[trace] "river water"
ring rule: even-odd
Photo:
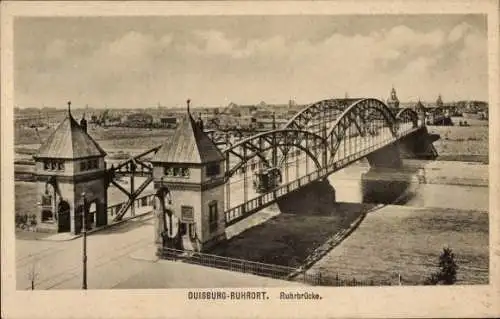
[[[418,207],[430,207],[488,211],[489,207],[488,165],[464,162],[440,161],[419,161],[409,160],[404,162],[403,168],[397,171],[378,171],[369,167],[368,163],[358,162],[329,176],[328,181],[335,188],[337,201],[354,203],[369,202],[378,202],[390,205],[391,193],[395,204]],[[369,192],[374,196],[366,197]]]

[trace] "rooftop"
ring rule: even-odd
[[[39,149],[34,158],[47,158],[70,159],[75,159],[91,157],[103,157],[107,154],[78,123],[71,114],[69,107],[66,117],[58,126],[55,131],[51,134],[47,140]]]
[[[189,101],[188,104],[188,111],[185,117],[176,130],[173,136],[164,143],[152,159],[151,162],[179,163],[202,164],[211,162],[224,160],[224,157],[218,148],[203,130],[199,123],[194,120],[189,111]]]

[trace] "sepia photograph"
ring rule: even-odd
[[[480,12],[371,14],[299,13],[291,13],[122,15],[72,14],[14,16],[12,22],[11,156],[8,164],[2,156],[2,170],[10,165],[12,180],[2,179],[2,189],[11,187],[14,200],[6,211],[2,203],[2,233],[11,232],[14,290],[20,292],[84,290],[143,291],[186,289],[180,298],[186,302],[261,300],[275,299],[283,301],[325,299],[326,287],[355,292],[364,288],[485,287],[492,284],[490,183],[492,106],[488,13]],[[2,141],[8,138],[2,128]]]

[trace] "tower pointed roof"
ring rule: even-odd
[[[418,101],[416,105],[415,104],[415,109],[417,110],[421,110],[425,109],[425,107],[419,98]]]
[[[72,116],[70,108],[71,102],[68,102],[68,112],[65,118],[58,126],[55,131],[51,134],[47,140],[39,149],[34,158],[47,158],[70,159],[75,159],[91,157],[103,157],[107,154],[77,122]]]
[[[188,109],[184,119],[176,130],[173,136],[164,143],[152,159],[152,162],[202,164],[211,162],[225,160],[221,152],[213,142],[206,134],[203,130],[202,126],[193,119],[189,110],[190,101],[187,100]]]

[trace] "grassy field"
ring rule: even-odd
[[[438,261],[438,257],[444,246],[453,248],[459,268],[457,277],[459,284],[488,284],[489,253],[488,248],[488,213],[476,211],[462,211],[447,209],[420,209],[396,206],[389,206],[369,214],[357,230],[339,246],[318,262],[311,268],[309,272],[320,272],[325,276],[333,277],[338,273],[341,278],[355,278],[359,280],[392,281],[400,272],[404,285],[420,284],[431,272],[435,271]]]
[[[370,204],[344,203],[335,203],[329,184],[317,182],[291,195],[289,199],[280,203],[276,209],[280,209],[281,213],[262,224],[251,228],[232,238],[225,244],[214,249],[212,253],[224,256],[292,267],[298,267],[303,263],[307,256],[339,231],[347,227],[366,210],[375,206]]]
[[[174,131],[167,129],[155,129],[151,130],[147,129],[137,128],[132,129],[128,128],[112,127],[108,128],[96,127],[89,127],[89,133],[104,149],[113,148],[149,149],[163,142],[165,138],[172,135]],[[18,127],[15,127],[14,142],[15,145],[30,144],[40,144],[40,140],[37,135],[35,130]],[[55,127],[49,129],[39,130],[40,137],[44,142],[55,129]]]
[[[455,126],[451,127],[441,126],[433,126],[428,128],[430,133],[439,134],[441,138],[437,141],[433,143],[439,155],[444,159],[451,159],[451,156],[465,156],[481,158],[488,158],[488,145],[489,141],[488,136],[488,126],[475,126],[463,127]]]

